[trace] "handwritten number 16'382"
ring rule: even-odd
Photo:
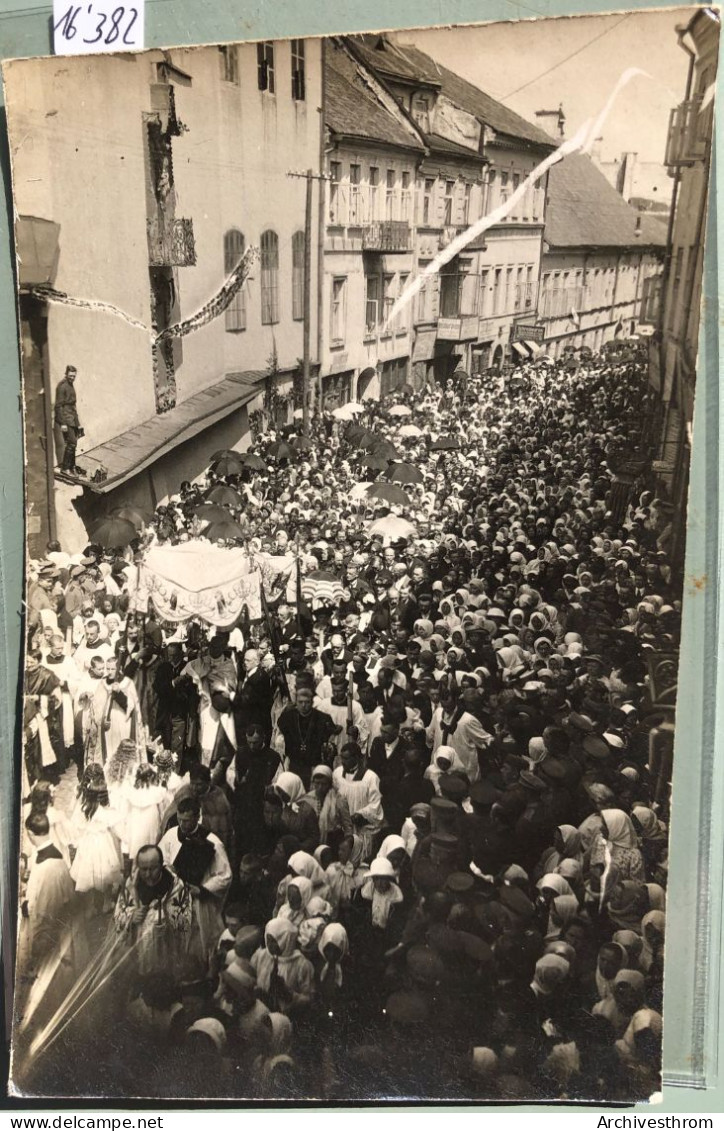
[[[116,7],[110,16],[102,12],[95,12],[96,22],[95,35],[90,38],[83,37],[83,42],[87,44],[94,44],[103,41],[107,46],[119,41],[128,46],[134,46],[133,42],[128,37],[138,17],[137,8]],[[66,40],[72,40],[77,33],[76,20],[83,7],[71,5],[55,25],[53,30],[56,34],[60,29],[62,38]],[[130,18],[125,29],[121,35],[121,24],[127,14]],[[87,13],[90,18],[94,6],[90,3],[87,7]],[[108,21],[110,25],[104,37],[104,30]]]

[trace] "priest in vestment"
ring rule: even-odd
[[[163,854],[158,846],[148,845],[140,849],[136,857],[134,870],[119,894],[114,913],[115,931],[136,948],[135,971],[139,979],[172,973],[182,968],[194,919],[191,893],[186,885],[164,862]]]
[[[111,657],[106,660],[106,671],[105,678],[99,685],[94,695],[93,712],[98,728],[98,737],[94,760],[106,764],[115,753],[122,742],[128,740],[139,742],[142,738],[143,730],[143,722],[135,685],[131,677],[118,676],[116,657]]]
[[[159,845],[164,860],[187,886],[192,898],[194,920],[185,954],[186,959],[183,981],[189,983],[204,981],[209,977],[217,943],[224,929],[222,914],[225,899],[232,880],[232,871],[222,841],[200,823],[201,807],[197,797],[186,797],[179,802],[177,811],[178,825],[169,829],[160,840]]]

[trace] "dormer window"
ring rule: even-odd
[[[425,133],[430,133],[430,99],[428,95],[424,94],[412,95],[411,104],[411,116],[420,129]]]

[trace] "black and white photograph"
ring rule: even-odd
[[[720,12],[702,7],[6,61],[3,68],[12,173],[25,448],[26,573],[17,944],[10,1089],[18,1097],[260,1102],[632,1103],[660,1097],[666,924],[674,742],[701,295]]]

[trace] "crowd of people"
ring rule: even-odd
[[[546,362],[428,390],[367,402],[349,423],[320,413],[305,438],[297,422],[253,438],[254,460],[216,453],[205,474],[137,523],[138,535],[122,548],[92,543],[73,556],[54,544],[30,567],[24,749],[24,977],[31,988],[57,956],[63,932],[102,927],[103,944],[124,959],[84,1013],[81,1007],[48,1052],[40,1046],[33,1071],[49,1073],[63,1048],[77,1055],[92,1036],[94,1073],[107,1094],[268,1098],[638,1099],[659,1090],[672,720],[654,708],[646,656],[679,649],[681,580],[668,556],[669,535],[663,509],[644,481],[620,480],[612,453],[637,452],[648,399],[644,360],[595,357],[576,367]],[[208,527],[196,511],[222,485],[237,535],[215,541],[294,564],[272,581],[261,620],[242,614],[222,631],[197,622],[165,624],[154,610],[133,608],[131,577],[149,547],[202,540]],[[400,495],[377,490],[398,476]]]

